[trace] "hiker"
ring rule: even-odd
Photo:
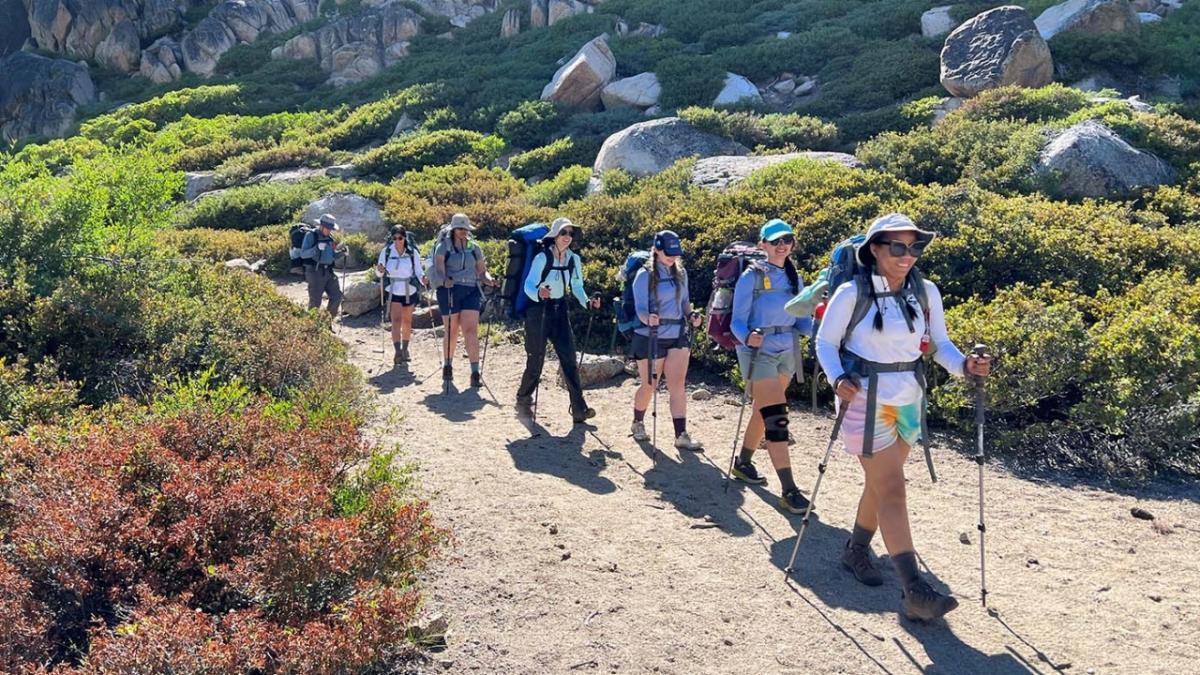
[[[393,365],[410,361],[409,347],[412,330],[412,317],[424,282],[419,254],[413,239],[403,226],[397,225],[391,229],[392,241],[380,253],[376,268],[382,279],[385,295],[384,301],[385,307],[390,305],[391,335],[395,350]]]
[[[446,343],[443,380],[452,380],[452,359],[458,345],[458,333],[461,328],[471,368],[470,387],[482,386],[478,332],[479,320],[483,302],[481,283],[491,286],[497,285],[487,270],[483,251],[469,234],[475,229],[465,214],[458,213],[453,215],[444,235],[435,246],[432,256],[437,276],[442,282],[436,292],[438,305],[446,328]]]
[[[526,417],[533,416],[534,394],[539,386],[544,363],[546,341],[553,343],[566,382],[570,400],[570,413],[575,423],[581,423],[595,416],[595,410],[586,405],[577,366],[573,335],[569,320],[568,292],[586,309],[599,309],[600,298],[588,298],[583,286],[582,261],[570,248],[578,229],[568,218],[561,217],[554,220],[543,240],[543,250],[532,258],[523,289],[530,302],[525,311],[525,346],[527,361],[517,394],[517,413]]]
[[[804,285],[790,256],[795,244],[795,235],[789,224],[774,218],[760,228],[759,247],[766,252],[766,260],[752,262],[738,279],[734,289],[730,328],[738,343],[736,350],[741,373],[749,388],[753,403],[753,413],[748,423],[739,456],[731,473],[734,478],[750,484],[766,484],[767,478],[758,473],[752,461],[753,455],[760,442],[765,438],[769,457],[781,484],[780,508],[795,514],[804,513],[809,501],[802,495],[793,478],[788,448],[788,409],[785,393],[789,382],[796,372],[799,353],[797,346],[798,336],[810,331],[811,319],[792,317],[783,307]]]
[[[632,351],[638,365],[640,386],[634,393],[632,435],[637,442],[649,440],[643,420],[659,380],[665,373],[669,395],[669,406],[675,433],[675,448],[703,452],[703,445],[691,439],[687,431],[686,418],[687,399],[685,383],[690,357],[690,330],[699,327],[702,318],[691,308],[687,273],[680,261],[683,252],[678,234],[666,229],[655,236],[651,255],[633,280],[633,293],[637,314],[643,325],[635,328],[632,343]],[[653,376],[650,372],[651,348],[655,351],[653,358]],[[656,279],[654,289],[650,289],[651,278]],[[651,337],[652,327],[657,334]]]
[[[323,295],[328,295],[328,311],[332,318],[337,318],[343,292],[339,286],[334,267],[336,254],[344,254],[344,246],[340,244],[333,233],[341,230],[332,214],[322,214],[319,219],[317,230],[305,234],[301,248],[300,256],[305,262],[305,278],[307,283],[309,300],[308,309],[320,308]]]
[[[938,618],[958,606],[955,598],[937,593],[919,574],[907,511],[904,463],[914,442],[928,433],[925,424],[925,378],[922,354],[932,347],[934,360],[954,375],[985,377],[990,374],[990,357],[965,356],[948,338],[941,296],[936,286],[920,276],[915,263],[936,234],[919,229],[907,216],[893,212],[875,220],[853,252],[863,271],[851,281],[839,285],[828,301],[816,339],[816,352],[821,366],[836,391],[839,406],[848,405],[840,432],[845,452],[858,457],[866,478],[853,529],[841,560],[862,584],[877,586],[883,581],[870,559],[870,542],[876,530],[882,530],[884,542],[902,584],[902,609],[908,617],[926,620]],[[864,307],[860,294],[866,294],[865,314],[855,309]]]

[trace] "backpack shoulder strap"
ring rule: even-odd
[[[863,321],[870,308],[870,288],[868,284],[873,282],[862,274],[856,274],[852,279],[856,289],[856,299],[842,342],[843,347],[856,327]]]
[[[540,253],[545,256],[545,263],[542,271],[540,280],[538,285],[540,286],[544,284],[552,270],[553,266],[553,257],[548,247],[544,247]]]

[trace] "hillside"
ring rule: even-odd
[[[453,669],[517,672],[612,667],[686,671],[776,667],[743,637],[776,612],[805,612],[789,641],[827,630],[823,648],[860,660],[841,670],[926,668],[949,672],[1024,666],[1167,673],[1156,644],[1196,615],[1187,593],[1200,576],[1185,557],[1200,465],[1200,36],[1200,3],[1170,0],[939,4],[928,0],[158,0],[0,1],[0,438],[0,613],[18,618],[0,629],[0,670],[30,670],[39,664],[83,671],[362,672],[440,668],[417,624],[433,609],[451,614]],[[380,305],[372,272],[354,276],[342,321],[288,301],[288,227],[332,211],[346,226],[351,268],[365,269],[397,223],[416,233],[424,247],[454,212],[469,214],[494,276],[502,276],[509,231],[564,214],[579,224],[588,290],[618,296],[617,267],[662,228],[680,233],[696,304],[707,302],[718,251],[776,217],[793,224],[800,273],[812,281],[836,244],[891,209],[940,234],[920,263],[945,296],[950,334],[957,344],[989,343],[1000,364],[988,384],[990,477],[1000,494],[997,599],[1012,635],[979,616],[949,622],[957,641],[896,633],[892,615],[856,624],[866,598],[839,596],[831,579],[803,583],[786,606],[771,580],[725,616],[698,598],[731,576],[773,576],[791,524],[749,500],[727,508],[709,489],[719,465],[648,467],[625,434],[626,386],[604,385],[596,430],[526,443],[508,416],[518,345],[496,345],[495,400],[439,398],[417,379],[372,369]],[[975,419],[965,386],[937,371],[929,409],[955,486],[921,493],[930,556],[964,598],[975,578],[954,502],[973,498],[960,448]],[[598,521],[579,544],[622,570],[605,592],[626,600],[579,597],[586,645],[549,627],[577,617],[553,603],[592,575],[520,560],[529,523],[586,518],[571,501],[582,486],[590,508],[615,518],[608,531]],[[688,520],[712,514],[717,526],[668,541],[702,547],[709,582],[690,581],[681,605],[662,595],[685,574],[685,560],[626,549],[605,559],[606,540],[646,542],[638,527],[687,528],[639,518],[643,502],[667,499]],[[712,390],[737,385],[731,358],[699,336],[692,371]],[[807,491],[827,419],[806,416],[793,448],[799,482]],[[689,630],[674,611],[701,616],[712,645],[653,650],[645,635]],[[497,433],[458,485],[450,438]],[[1054,512],[1088,534],[1053,553],[1038,538],[1069,537],[1059,520],[1033,535],[1019,523]],[[732,432],[720,396],[698,408],[712,447]],[[846,467],[821,515],[841,528],[855,477]],[[1109,655],[1093,634],[1148,611],[1158,618],[1120,629],[1129,650]],[[1114,571],[1142,566],[1145,579],[1175,579],[1152,591],[1135,584],[1107,596]],[[605,302],[587,350],[607,351],[613,309]],[[788,658],[769,647],[779,668],[838,670],[816,657]],[[492,563],[506,566],[493,598],[454,589],[485,583]],[[541,639],[505,647],[504,631],[533,620]],[[1115,551],[1086,570],[1066,564],[1102,544]],[[520,594],[511,581],[533,574],[552,591]],[[1160,515],[1152,527],[1127,515],[1139,503]],[[546,514],[509,526],[502,517],[524,507]],[[1056,615],[1031,612],[1037,594],[1052,596]],[[896,645],[907,661],[863,646]],[[1102,604],[1091,624],[1068,619]],[[646,567],[635,584],[625,566]]]

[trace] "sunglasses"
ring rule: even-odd
[[[787,245],[793,245],[795,242],[795,237],[791,235],[785,235],[767,243],[774,246]]]
[[[559,236],[574,237],[574,230],[563,229],[558,235]]]
[[[891,257],[901,257],[907,255],[914,258],[919,258],[922,254],[927,245],[927,242],[915,242],[909,245],[899,241],[890,240],[874,242],[877,245],[887,247],[888,252]]]
[[[405,239],[407,237],[403,234],[396,234],[395,236],[394,234],[394,239],[399,240]]]

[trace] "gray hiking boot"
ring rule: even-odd
[[[646,430],[645,425],[643,421],[633,421],[631,428],[631,434],[634,440],[640,442],[648,441],[650,437]]]
[[[870,547],[853,545],[850,541],[847,541],[841,560],[843,566],[854,574],[855,578],[860,582],[868,586],[880,586],[883,581],[881,573],[872,563],[870,557]]]
[[[951,596],[943,595],[937,592],[923,579],[916,579],[902,594],[902,611],[906,618],[911,620],[930,621],[941,617],[958,607],[958,601]]]
[[[677,449],[687,450],[694,452],[704,452],[704,446],[699,442],[692,439],[686,431],[676,437],[674,444]]]
[[[526,399],[518,398],[515,405],[515,408],[517,416],[523,418],[533,418],[533,403],[532,399]]]

